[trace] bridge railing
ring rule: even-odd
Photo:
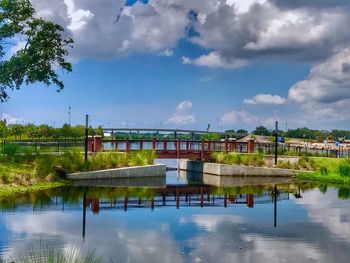
[[[151,140],[147,139],[140,140],[126,139],[123,140],[119,139],[115,139],[113,140],[103,140],[103,150],[116,150],[123,151],[150,150],[160,151],[164,152],[169,151],[192,152],[198,152],[202,151],[207,152],[238,152],[245,153],[249,151],[248,146],[249,142],[223,141],[215,141],[193,140],[163,140],[155,139]]]

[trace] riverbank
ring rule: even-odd
[[[64,180],[64,174],[68,173],[93,171],[100,170],[105,170],[124,167],[146,166],[154,163],[155,155],[153,151],[141,151],[127,154],[115,152],[101,153],[90,155],[86,163],[83,154],[79,152],[67,152],[60,156],[50,155],[31,154],[21,155],[3,155],[0,161],[0,196],[7,196],[15,194],[58,187],[68,184],[68,181]],[[57,168],[63,172],[60,176],[56,173]]]
[[[297,174],[297,178],[300,179],[310,181],[333,184],[350,187],[350,160],[345,158],[336,158],[314,157],[310,157],[310,160],[313,162],[314,172],[309,173],[305,173],[301,172]]]
[[[350,163],[349,159],[345,158],[312,157],[305,157],[307,156],[288,158],[284,156],[279,156],[277,166],[272,164],[270,156],[266,156],[262,154],[248,154],[226,153],[215,153],[213,156],[214,161],[219,164],[225,164],[234,167],[238,167],[236,172],[241,172],[239,168],[243,167],[245,171],[255,171],[257,167],[263,172],[267,169],[275,172],[278,167],[288,171],[289,170],[293,171],[298,179],[316,182],[335,184],[345,186],[350,186]]]
[[[41,178],[35,174],[35,163],[27,163],[5,162],[0,162],[0,197],[7,197],[18,194],[23,193],[54,188],[65,185],[69,182],[58,178],[51,174]]]

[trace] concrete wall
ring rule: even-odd
[[[285,169],[275,168],[255,167],[239,165],[230,165],[213,163],[201,162],[185,160],[179,160],[179,170],[185,170],[202,173],[218,175],[227,176],[254,176],[277,177],[291,177],[295,175],[301,171],[297,170]]]
[[[130,178],[147,177],[166,176],[166,165],[156,164],[158,165],[153,165],[133,167],[129,167],[112,169],[96,171],[83,172],[73,173],[67,175],[67,179],[72,180],[87,180],[119,178]]]

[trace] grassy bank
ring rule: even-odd
[[[81,171],[89,171],[132,166],[142,166],[152,164],[156,157],[154,151],[142,151],[127,153],[110,152],[106,153],[99,153],[90,155],[86,163],[84,159],[84,154],[78,151],[67,152],[60,156],[39,153],[35,152],[25,151],[13,145],[8,145],[2,151],[0,158],[0,196],[8,196],[19,193],[53,188],[67,184],[67,181],[60,179],[55,170],[59,168],[69,173]]]
[[[350,160],[345,158],[338,159],[336,158],[311,157],[310,159],[312,160],[314,169],[315,171],[311,173],[299,173],[297,177],[300,179],[314,181],[339,185],[350,186]]]
[[[346,186],[350,186],[350,160],[346,158],[335,158],[317,157],[301,156],[296,162],[292,162],[279,160],[277,166],[279,168],[300,170],[300,173],[296,176],[300,179],[318,182],[334,184]],[[251,166],[260,167],[277,167],[268,162],[263,154],[249,154],[227,153],[214,153],[212,156],[215,162],[225,164],[230,164]],[[307,171],[309,172],[302,172]]]
[[[311,157],[300,157],[297,162],[283,161],[279,160],[277,166],[273,165],[271,162],[267,161],[265,154],[241,154],[233,152],[234,153],[217,152],[219,153],[212,153],[212,157],[216,163],[241,165],[259,167],[275,167],[287,169],[304,170],[314,170],[314,163]]]
[[[35,173],[35,163],[30,163],[8,162],[2,160],[0,163],[0,196],[7,196],[9,197],[21,193],[48,189],[58,187],[66,184],[65,180],[61,180],[53,174],[48,174],[45,176],[41,176]]]

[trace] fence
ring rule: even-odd
[[[282,143],[278,143],[278,154],[282,155],[303,156],[317,156],[321,157],[346,158],[350,158],[350,149],[342,147],[339,147],[339,149],[323,148],[310,147],[296,146],[289,145]],[[259,152],[267,154],[274,154],[274,143],[272,142],[270,143],[255,143],[255,152]]]
[[[41,152],[62,152],[75,149],[83,151],[84,147],[84,140],[82,139],[61,138],[61,139],[52,140],[52,139],[44,139],[22,140],[1,140],[1,149],[5,149],[6,145],[12,144],[10,145],[15,145],[23,149],[29,149],[36,152],[40,151]]]

